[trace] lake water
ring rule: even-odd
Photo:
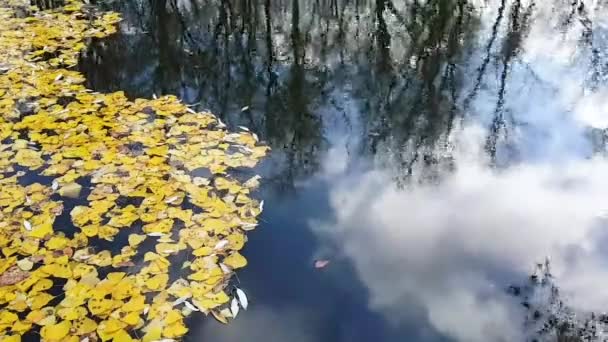
[[[124,90],[130,98],[174,94],[200,110],[211,110],[234,130],[246,126],[274,149],[258,170],[264,181],[256,196],[266,201],[259,229],[251,233],[245,251],[250,265],[237,275],[251,302],[251,307],[228,326],[194,315],[187,341],[343,342],[400,341],[558,341],[552,326],[567,321],[574,330],[584,325],[586,313],[608,309],[608,273],[606,221],[602,214],[608,207],[608,189],[605,129],[608,125],[608,61],[607,56],[608,10],[603,1],[465,0],[118,0],[97,5],[123,14],[118,35],[94,42],[79,63],[92,89],[100,91]],[[549,257],[551,276],[529,277]],[[603,325],[591,320],[596,335],[603,336]],[[315,269],[314,260],[330,260],[325,268]],[[548,332],[539,332],[548,321]]]

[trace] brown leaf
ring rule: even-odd
[[[45,257],[43,256],[45,255],[32,255],[30,258],[31,261],[35,263],[37,263],[43,261]]]
[[[70,259],[73,255],[73,251],[74,252],[72,248],[71,247],[67,247],[65,248],[64,248],[62,252],[63,252],[63,255],[65,255],[69,257]]]
[[[16,284],[29,277],[31,273],[23,271],[16,266],[12,266],[0,276],[0,286],[7,286]]]

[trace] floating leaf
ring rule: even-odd
[[[243,267],[247,265],[247,261],[240,253],[236,252],[235,252],[230,255],[224,259],[223,263],[230,267],[234,269]]]
[[[314,261],[314,267],[318,269],[324,268],[331,262],[328,260],[323,259],[319,259]]]
[[[43,339],[48,340],[60,340],[67,336],[71,328],[71,324],[70,321],[63,321],[53,325],[44,326],[41,330],[40,334]]]
[[[228,320],[224,316],[217,312],[213,310],[211,312],[215,319],[224,324],[228,324]]]
[[[30,271],[33,267],[34,264],[33,263],[31,260],[26,258],[27,259],[22,259],[17,262],[17,266],[23,271]]]
[[[242,300],[229,297],[226,290],[235,268],[246,266],[246,259],[238,253],[247,241],[244,231],[254,229],[263,204],[249,198],[250,190],[260,185],[258,175],[243,183],[232,175],[232,169],[251,168],[268,152],[267,147],[257,145],[258,137],[243,126],[238,132],[227,132],[225,124],[210,113],[199,113],[187,107],[173,95],[131,101],[121,92],[103,94],[86,89],[84,77],[73,68],[91,38],[103,38],[115,32],[120,15],[87,9],[81,0],[66,0],[64,4],[48,11],[30,7],[22,0],[0,1],[0,114],[0,160],[0,211],[3,217],[0,241],[0,298],[5,304],[0,316],[4,339],[30,333],[39,326],[42,340],[89,341],[129,341],[136,336],[143,336],[141,340],[169,342],[182,337],[188,331],[183,317],[197,311],[211,312],[224,323],[235,315]],[[63,219],[64,204],[59,196],[76,200],[67,224]],[[112,252],[99,248],[98,240],[111,241]],[[208,170],[208,176],[191,176],[199,169]],[[176,281],[169,277],[170,271],[183,272]],[[69,237],[62,232],[71,229],[77,227]],[[55,290],[63,292],[61,297],[52,297]],[[187,257],[187,261],[175,259],[176,254]],[[181,263],[178,271],[170,266]],[[31,183],[30,179],[39,179],[40,183]],[[54,221],[61,217],[61,227]],[[184,306],[174,310],[172,304]]]
[[[236,288],[236,292],[240,303],[243,308],[243,309],[247,310],[248,304],[248,299],[245,293],[245,292],[238,288]]]
[[[82,187],[80,184],[73,182],[66,184],[60,188],[59,188],[58,192],[61,196],[71,198],[78,198]]]
[[[232,315],[233,318],[236,318],[239,312],[239,303],[237,299],[238,298],[233,298],[231,302],[231,306],[230,308]]]

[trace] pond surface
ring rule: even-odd
[[[245,251],[250,265],[237,276],[252,301],[250,309],[228,326],[195,315],[187,341],[339,342],[344,341],[524,341],[537,336],[543,321],[562,314],[563,306],[546,283],[530,286],[534,265],[551,256],[551,272],[569,309],[567,316],[608,308],[606,250],[605,220],[599,215],[608,205],[604,129],[608,124],[607,49],[608,10],[599,1],[467,0],[123,0],[98,4],[123,14],[119,35],[93,42],[79,63],[92,89],[102,91],[124,90],[130,98],[174,94],[198,109],[209,109],[236,131],[246,126],[274,149],[258,170],[265,181],[256,196],[266,201],[259,229],[251,233]],[[315,269],[314,260],[330,260],[325,268]],[[525,294],[511,284],[528,284]]]

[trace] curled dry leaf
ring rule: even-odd
[[[224,324],[228,324],[228,322],[227,318],[222,315],[221,313],[217,312],[214,310],[211,311],[211,312],[215,319],[220,322]]]

